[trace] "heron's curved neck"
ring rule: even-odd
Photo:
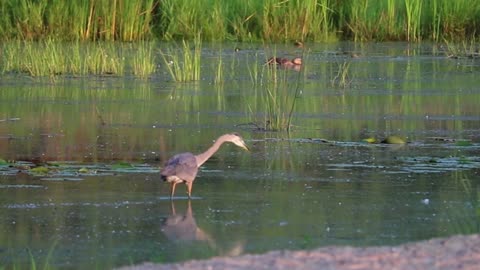
[[[223,137],[219,137],[210,148],[204,152],[195,156],[197,164],[197,167],[199,167],[205,163],[215,152],[217,152],[220,147],[225,141]]]

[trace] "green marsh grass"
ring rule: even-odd
[[[471,41],[463,41],[458,43],[454,42],[451,42],[445,39],[444,42],[445,42],[446,52],[447,57],[454,58],[480,58],[480,53],[478,52],[478,48],[474,39],[473,38],[469,40]]]
[[[406,27],[407,31],[406,36],[407,41],[417,41],[421,40],[421,36],[420,32],[422,7],[422,1],[412,0],[405,0],[406,18]]]
[[[138,77],[142,78],[146,78],[156,72],[156,58],[154,52],[154,44],[151,42],[146,43],[142,42],[136,46],[135,45],[132,60],[132,64],[133,74]]]
[[[291,69],[278,68],[275,66],[265,65],[266,60],[261,63],[257,63],[252,66],[249,71],[253,86],[259,93],[261,104],[256,106],[248,105],[250,113],[263,116],[263,121],[253,121],[258,128],[268,131],[289,131],[291,128],[297,99],[303,86],[303,81],[304,67],[299,71],[295,71]],[[255,72],[258,66],[263,66],[259,75]]]
[[[289,40],[305,40],[309,39],[318,40],[328,40],[332,34],[329,30],[331,22],[331,17],[333,10],[328,7],[328,0],[287,1],[265,0],[262,17],[263,33],[263,39],[268,41]]]
[[[66,41],[86,40],[95,41],[131,41],[151,39],[174,40],[193,40],[197,35],[201,35],[203,40],[216,41],[236,40],[245,41],[289,42],[294,40],[325,41],[340,39],[367,40],[404,40],[415,41],[429,39],[439,41],[445,38],[456,41],[480,34],[480,1],[458,0],[387,0],[383,1],[355,0],[336,1],[332,0],[234,0],[228,1],[206,0],[141,0],[137,1],[121,0],[84,0],[74,1],[52,0],[0,0],[0,37],[4,40],[18,39],[22,40],[59,39]]]
[[[350,77],[349,76],[349,71],[351,62],[347,61],[343,61],[343,62],[338,64],[337,67],[337,71],[331,81],[331,85],[334,87],[346,88],[350,85],[351,81]]]
[[[0,26],[0,34],[8,38],[13,37],[28,40],[35,40],[47,38],[61,38],[65,40],[114,40],[129,41],[145,39],[151,35],[154,10],[159,3],[154,0],[131,1],[125,0],[100,0],[94,1],[86,0],[74,1],[52,0],[6,0],[0,2]]]
[[[179,46],[171,46],[164,51],[160,51],[162,58],[167,69],[173,80],[178,82],[195,81],[200,80],[201,48],[201,40],[199,36],[196,37],[193,43],[193,48],[191,48],[191,42],[183,40],[182,45],[180,49],[176,48]]]
[[[0,70],[3,74],[8,73],[14,73],[25,74],[35,77],[53,77],[62,75],[73,76],[96,75],[111,75],[122,76],[128,74],[132,74],[137,77],[144,78],[155,72],[154,44],[147,42],[134,43],[129,51],[124,44],[109,42],[97,42],[93,43],[73,42],[59,42],[52,40],[45,40],[36,42],[10,41],[1,45],[3,52],[0,59]]]

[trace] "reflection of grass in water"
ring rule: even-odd
[[[53,252],[58,243],[59,239],[58,237],[57,237],[48,251],[47,255],[40,260],[34,256],[31,249],[30,248],[26,248],[30,265],[30,268],[26,268],[28,269],[35,270],[40,269],[44,270],[51,269],[57,269],[51,265],[52,262]],[[13,257],[14,257],[13,261],[11,265],[4,265],[0,266],[0,270],[7,269],[25,269],[25,265],[21,262],[17,260],[15,260],[15,256],[19,256],[17,252]],[[40,263],[43,261],[43,264]]]
[[[474,183],[468,175],[470,172],[456,171],[453,176],[458,185],[465,192],[465,197],[470,198],[465,201],[469,201],[470,207],[463,207],[452,210],[447,211],[447,215],[450,220],[452,220],[450,229],[452,233],[461,234],[467,234],[476,233],[480,232],[480,192]]]
[[[161,51],[161,55],[164,61],[166,67],[173,80],[180,82],[192,81],[196,81],[200,79],[201,48],[201,39],[200,35],[197,35],[193,43],[193,50],[189,47],[191,47],[191,43],[184,40],[183,39],[181,49],[179,50],[175,47],[168,48],[165,52]]]
[[[30,269],[34,270],[41,269],[45,270],[50,269],[56,269],[50,265],[52,258],[54,249],[58,242],[58,238],[57,237],[48,251],[47,255],[45,256],[43,265],[41,265],[40,261],[36,260],[30,248],[27,248],[30,264]],[[17,268],[15,264],[15,262],[11,269],[15,269]],[[23,269],[21,266],[19,269]]]

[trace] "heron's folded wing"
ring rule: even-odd
[[[195,156],[190,153],[184,153],[173,156],[167,163],[166,166],[162,169],[161,174],[163,176],[169,176],[174,175],[184,180],[189,181],[193,181],[196,176],[198,169],[196,162]]]

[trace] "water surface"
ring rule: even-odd
[[[55,82],[9,74],[3,76],[0,82],[0,158],[7,161],[0,166],[0,266],[30,267],[33,259],[38,268],[44,265],[64,269],[106,269],[145,261],[171,262],[222,255],[263,252],[279,249],[306,249],[329,245],[391,245],[449,235],[479,232],[480,94],[478,87],[479,59],[451,59],[433,45],[415,45],[400,43],[362,44],[341,43],[309,46],[304,56],[305,66],[300,74],[301,90],[297,95],[290,133],[258,130],[268,116],[265,91],[270,86],[253,81],[252,74],[267,76],[263,63],[274,51],[278,56],[292,57],[300,55],[303,51],[279,44],[275,50],[258,45],[244,45],[239,52],[234,52],[234,45],[203,45],[202,78],[199,82],[174,83],[160,61],[158,72],[148,80],[120,77],[60,78]],[[228,144],[203,166],[193,188],[194,197],[190,202],[186,199],[183,186],[177,187],[177,197],[170,202],[168,186],[159,181],[158,168],[173,154],[184,151],[201,152],[221,133],[239,131],[252,149],[249,153]],[[401,136],[410,143],[403,145],[367,144],[362,140],[371,137],[381,139],[390,135]],[[290,83],[281,94],[291,103],[298,73],[290,70],[278,70]],[[219,58],[223,61],[224,83],[214,83]],[[342,86],[337,76],[348,64],[348,84]],[[50,168],[47,174],[28,169],[40,165]],[[351,52],[360,56],[352,59]]]

